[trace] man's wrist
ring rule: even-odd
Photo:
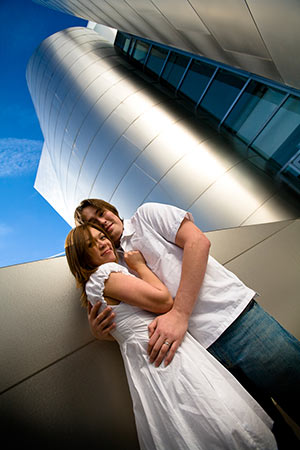
[[[191,312],[187,311],[186,308],[181,307],[180,305],[176,305],[176,297],[174,303],[174,304],[172,308],[172,312],[173,310],[179,317],[180,315],[181,320],[186,320],[188,323],[189,318],[191,314]]]

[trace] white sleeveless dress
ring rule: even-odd
[[[232,450],[255,449],[267,450],[278,448],[271,430],[272,422],[270,418],[230,373],[197,342],[188,332],[169,366],[157,368],[149,362],[147,353],[148,337],[148,326],[155,317],[154,314],[121,302],[118,306],[111,306],[115,313],[116,328],[112,333],[119,344],[123,358],[134,409],[137,432],[141,450]],[[124,267],[114,263],[108,263],[99,267],[91,277],[86,286],[87,299],[94,305],[99,299],[102,303],[101,310],[107,306],[103,296],[104,285],[111,272],[122,272],[132,276]]]

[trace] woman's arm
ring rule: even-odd
[[[129,267],[139,274],[139,278],[118,272],[112,272],[105,284],[104,294],[107,296],[158,314],[164,313],[170,310],[173,304],[173,300],[167,288],[147,266],[143,257],[139,251],[132,251],[125,254],[124,259]]]

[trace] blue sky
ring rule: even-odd
[[[30,0],[0,0],[0,9],[1,28],[0,49],[1,72],[0,95],[0,196],[1,200],[0,219],[0,267],[38,260],[50,257],[64,251],[64,241],[70,227],[33,187],[43,142],[43,137],[26,83],[25,73],[28,60],[40,42],[57,31],[73,26],[86,26],[87,21],[43,7]]]

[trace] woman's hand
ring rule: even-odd
[[[147,265],[144,258],[140,251],[136,250],[132,250],[134,251],[125,252],[124,257],[124,259],[128,267],[137,272],[138,272],[139,268],[139,267]]]

